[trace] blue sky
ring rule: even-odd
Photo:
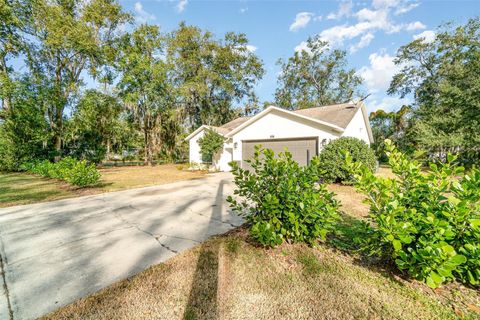
[[[405,102],[396,97],[386,96],[386,89],[397,68],[393,65],[392,60],[398,47],[409,42],[419,35],[424,35],[428,42],[438,25],[448,21],[464,23],[471,17],[480,14],[480,0],[458,1],[375,0],[355,1],[292,1],[254,1],[144,0],[120,0],[124,8],[134,14],[138,23],[146,22],[158,24],[163,31],[171,31],[182,21],[208,29],[220,37],[227,31],[243,32],[247,35],[251,48],[264,61],[266,74],[259,84],[256,91],[261,101],[272,101],[277,83],[276,78],[279,71],[276,61],[280,58],[288,58],[310,36],[319,34],[333,46],[347,50],[349,62],[365,80],[364,91],[371,94],[367,101],[367,107],[371,111],[381,108],[388,110],[396,110]]]

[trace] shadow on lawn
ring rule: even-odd
[[[218,319],[218,307],[217,302],[219,278],[218,280],[219,256],[219,242],[213,242],[213,245],[208,246],[202,245],[200,251],[189,297],[183,318],[187,320],[200,319]]]
[[[220,318],[218,304],[219,278],[219,258],[221,241],[214,241],[201,244],[195,272],[193,278],[188,301],[185,310],[183,318],[187,320],[200,319],[216,319]],[[210,219],[210,224],[214,224],[222,220],[223,193],[225,181],[223,179],[219,184],[216,196],[215,203],[212,207]]]
[[[328,245],[353,257],[354,264],[378,273],[387,278],[403,286],[406,285],[399,280],[399,277],[408,280],[408,278],[398,270],[393,262],[388,262],[382,261],[382,259],[367,255],[359,250],[360,248],[358,241],[359,240],[368,236],[364,225],[366,221],[342,212],[341,217],[342,219],[336,225],[334,234],[329,238]]]

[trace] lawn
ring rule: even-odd
[[[204,172],[192,172],[184,170],[178,170],[174,164],[167,164],[150,167],[142,166],[103,168],[100,171],[102,177],[99,186],[92,188],[88,188],[82,189],[70,186],[66,183],[25,173],[0,173],[0,207],[28,204],[39,202],[50,201],[60,199],[120,190],[169,183],[181,180],[195,179],[203,176]]]
[[[362,197],[350,186],[330,185],[330,190],[335,191],[342,202],[344,220],[337,228],[337,233],[327,244],[311,247],[301,244],[285,244],[272,249],[265,249],[254,244],[243,227],[226,234],[215,237],[192,249],[182,253],[162,264],[156,265],[129,279],[121,281],[90,296],[82,299],[49,315],[44,319],[276,319],[478,319],[480,315],[480,292],[456,283],[449,284],[433,291],[422,283],[404,278],[398,271],[354,253],[352,239],[368,209],[362,202]],[[390,175],[389,169],[382,169],[379,174]]]

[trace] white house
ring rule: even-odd
[[[364,141],[369,145],[373,142],[373,138],[367,113],[363,103],[346,103],[291,111],[271,106],[254,116],[238,118],[220,127],[203,125],[189,135],[186,139],[190,143],[189,157],[190,163],[202,163],[202,158],[198,141],[204,134],[206,128],[211,128],[226,138],[223,150],[213,158],[213,165],[220,171],[230,171],[229,161],[238,161],[242,167],[248,168],[248,164],[244,161],[252,157],[254,150],[254,146],[260,144],[264,148],[269,148],[277,153],[283,151],[286,147],[292,154],[294,159],[301,164],[306,164],[331,140],[344,136],[355,137]]]

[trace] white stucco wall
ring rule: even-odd
[[[276,139],[287,138],[318,137],[319,145],[319,153],[321,149],[321,143],[323,139],[329,141],[340,137],[340,133],[335,131],[329,127],[325,126],[303,119],[274,110],[237,133],[232,138],[232,142],[234,146],[236,142],[236,148],[233,148],[233,161],[242,161],[242,140],[267,140],[272,138]]]
[[[204,130],[202,130],[189,140],[189,162],[192,163],[202,163],[202,157],[200,151],[200,147],[197,141],[204,135]]]
[[[370,144],[367,127],[360,107],[343,133],[336,131],[329,127],[304,119],[275,110],[273,110],[235,134],[227,140],[222,151],[214,157],[213,164],[218,170],[225,171],[230,171],[229,161],[242,161],[242,141],[247,140],[262,140],[288,138],[318,137],[318,151],[321,152],[323,139],[327,143],[342,136],[348,136],[360,139]],[[202,159],[199,146],[197,142],[204,134],[204,130],[202,130],[190,139],[190,162],[202,163]]]
[[[366,124],[363,115],[361,108],[359,108],[354,116],[351,121],[345,129],[344,134],[343,132],[342,136],[354,137],[359,139],[362,140],[370,146],[370,142],[369,138]]]
[[[231,167],[230,169],[229,163],[233,160],[232,153],[232,145],[228,143],[225,143],[224,147],[221,153],[217,155],[214,159],[214,165],[218,170],[223,171],[230,171]]]

